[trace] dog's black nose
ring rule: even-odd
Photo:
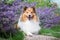
[[[32,17],[30,14],[28,18],[30,19],[28,20],[32,19]]]
[[[31,17],[31,15],[28,16]]]

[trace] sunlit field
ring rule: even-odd
[[[22,30],[21,32],[20,29],[16,28],[16,24],[18,23],[18,18],[19,20],[20,15],[23,11],[23,7],[27,6],[28,7],[33,7],[33,5],[36,9],[36,14],[39,16],[41,29],[39,32],[39,35],[54,36],[52,37],[60,38],[60,8],[59,8],[57,3],[53,2],[50,1],[52,0],[0,0],[0,40],[23,40],[25,36],[25,34]],[[58,1],[59,0],[57,0],[57,1]]]

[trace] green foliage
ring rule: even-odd
[[[16,35],[15,33],[13,37],[11,35],[13,34],[10,34],[10,37],[6,39],[2,38],[0,38],[0,40],[24,40],[24,35],[22,31],[17,31]]]
[[[57,8],[55,11],[56,15],[59,16],[60,16],[60,8]]]
[[[37,0],[24,0],[24,2],[32,3],[33,2],[37,2]]]
[[[24,39],[24,35],[23,32],[19,32],[19,30],[15,36],[13,36],[12,40],[23,40]]]
[[[51,27],[53,28],[47,29],[42,28],[39,33],[39,34],[52,36],[59,38],[60,38],[60,25],[54,25],[56,26]]]
[[[39,33],[39,34],[46,35],[53,35],[51,34],[53,31],[49,29],[46,29],[42,28]]]
[[[9,4],[11,4],[15,1],[13,0],[4,0],[4,3]]]
[[[42,7],[46,6],[51,7],[51,5],[50,0],[23,0],[29,3],[36,2],[37,3],[36,6],[38,7]]]
[[[60,25],[56,25],[52,27],[51,30],[53,30],[57,32],[60,32]]]
[[[49,0],[43,1],[45,0],[38,0],[37,5],[37,7],[41,7],[46,6],[50,7],[51,5],[50,1]]]

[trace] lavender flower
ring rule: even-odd
[[[21,12],[22,12],[24,6],[27,6],[28,7],[33,5],[34,7],[36,4],[37,3],[32,3],[30,4],[26,2],[22,2],[22,0],[16,0],[12,3],[11,4],[13,5],[7,4],[9,5],[5,4],[6,0],[5,2],[3,1],[0,5],[0,22],[1,26],[0,29],[2,29],[2,28],[6,31],[10,30],[14,30],[14,24],[17,22]]]
[[[39,8],[36,10],[40,18],[41,24],[45,27],[43,28],[49,27],[47,28],[54,26],[52,25],[59,24],[60,23],[59,20],[60,20],[60,16],[56,16],[55,12],[54,12],[56,8],[54,7],[49,7],[51,8],[46,7],[44,8]]]

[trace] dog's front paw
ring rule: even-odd
[[[28,32],[27,35],[28,36],[32,37],[34,35],[32,33]]]

